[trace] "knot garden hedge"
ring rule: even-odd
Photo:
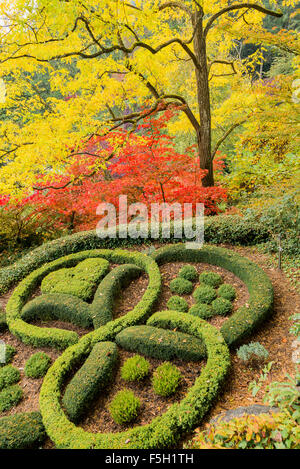
[[[41,420],[36,413],[5,417],[6,426],[0,439],[0,448],[25,447],[40,440],[45,431],[57,448],[150,449],[171,447],[185,434],[197,426],[212,404],[230,367],[229,347],[235,347],[243,338],[251,333],[272,311],[273,293],[271,282],[263,271],[256,264],[232,251],[217,247],[206,246],[199,250],[186,249],[184,244],[169,245],[158,249],[148,256],[139,252],[119,249],[95,249],[96,246],[89,246],[88,235],[85,244],[74,235],[51,247],[48,258],[46,246],[42,255],[33,253],[5,271],[0,272],[0,291],[4,294],[16,281],[20,281],[10,297],[6,309],[6,321],[10,332],[26,344],[38,347],[53,347],[63,352],[52,365],[44,378],[40,393],[40,406]],[[201,373],[182,400],[171,405],[163,415],[156,417],[148,424],[117,433],[91,433],[76,425],[89,407],[97,393],[113,380],[114,370],[118,360],[118,346],[141,354],[167,360],[177,357],[196,361],[206,357],[206,364]],[[206,263],[224,268],[239,277],[247,286],[250,297],[248,303],[240,308],[227,319],[219,330],[200,317],[175,310],[159,311],[159,301],[162,283],[159,266],[172,262]],[[122,289],[143,272],[148,276],[148,286],[138,303],[130,312],[113,320],[114,303]],[[76,332],[48,327],[39,327],[29,322],[37,319],[56,319],[95,329],[80,338]],[[157,331],[165,336],[164,346],[149,340],[149,334],[155,338]],[[64,271],[71,285],[71,293],[64,287],[62,280]],[[42,294],[31,301],[31,295],[42,285]],[[73,377],[63,393],[63,385],[73,372]],[[32,439],[28,438],[28,431],[32,419]],[[108,268],[109,262],[118,266],[109,272]],[[182,336],[186,337],[186,347],[182,346]],[[55,290],[56,278],[60,289]],[[87,274],[84,283],[85,269]]]

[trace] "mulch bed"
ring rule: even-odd
[[[225,246],[252,260],[262,267],[272,281],[275,295],[274,312],[271,318],[262,325],[260,329],[245,342],[254,341],[260,342],[269,351],[269,361],[273,361],[273,366],[268,379],[265,384],[272,380],[283,380],[286,374],[294,374],[294,366],[291,361],[292,348],[291,344],[295,338],[288,333],[291,326],[290,316],[300,312],[300,298],[283,273],[269,266],[267,258],[252,248],[233,248],[229,246]],[[189,388],[200,373],[205,362],[195,363],[184,363],[178,360],[174,362],[182,372],[183,382],[179,390],[172,398],[164,399],[155,395],[152,389],[150,377],[140,384],[124,383],[120,377],[119,367],[114,380],[114,385],[109,388],[106,396],[101,396],[94,403],[81,425],[85,430],[95,432],[117,432],[127,428],[113,423],[106,406],[117,391],[125,387],[133,390],[140,398],[142,402],[142,412],[135,425],[140,425],[148,423],[155,417],[162,414],[174,402],[182,399]],[[232,365],[228,378],[218,399],[214,404],[210,413],[201,424],[201,429],[213,417],[227,410],[252,404],[262,404],[264,388],[253,398],[248,390],[249,383],[260,376],[261,369],[257,368],[252,369],[242,364],[233,350],[231,354]],[[8,332],[0,333],[0,339],[17,348],[18,352],[12,363],[21,370],[21,379],[20,384],[24,391],[24,397],[18,406],[7,412],[1,413],[0,417],[26,411],[39,410],[38,398],[42,379],[36,380],[26,378],[23,372],[26,360],[38,349],[23,344]],[[116,318],[127,313],[136,305],[143,295],[148,283],[147,275],[142,275],[139,279],[132,282],[128,288],[124,289],[116,304],[114,316]],[[216,271],[222,275],[224,282],[234,284],[238,294],[233,305],[235,310],[248,301],[248,292],[246,287],[236,276],[221,268],[204,264],[194,264],[200,274],[204,270]],[[170,282],[177,274],[183,263],[176,262],[161,266],[161,271],[163,282],[162,292],[157,310],[166,310],[166,303],[172,294],[168,287]],[[81,336],[89,331],[58,321],[53,321],[46,323],[38,322],[41,327],[63,327],[67,329],[74,330]],[[60,352],[45,347],[43,350],[54,360],[59,356]],[[226,319],[218,317],[211,320],[211,324],[219,328]],[[134,354],[120,350],[120,364]],[[0,306],[4,307],[12,291],[0,298]],[[149,359],[152,371],[160,364],[161,360]],[[190,306],[193,302],[191,294],[185,297]],[[52,448],[52,443],[48,440],[43,447]],[[142,250],[143,246],[136,249]]]

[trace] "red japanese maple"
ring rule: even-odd
[[[166,124],[175,111],[168,110],[159,117],[154,116],[147,118],[129,138],[125,130],[117,130],[108,137],[95,137],[84,144],[82,149],[73,149],[73,162],[66,170],[64,174],[57,174],[45,177],[39,177],[37,181],[39,188],[30,199],[31,205],[40,213],[46,213],[53,227],[80,230],[95,228],[99,218],[96,214],[96,209],[100,202],[113,203],[118,210],[119,196],[126,194],[128,198],[128,203],[143,202],[148,206],[152,203],[204,203],[206,215],[218,213],[218,204],[226,198],[226,191],[219,186],[203,188],[199,182],[205,175],[205,171],[200,169],[194,146],[189,148],[184,154],[177,152],[172,138],[166,134]],[[99,158],[109,160],[106,172],[95,170]],[[221,172],[224,166],[223,158],[216,156],[215,169]],[[121,149],[117,157],[111,158],[114,139]]]

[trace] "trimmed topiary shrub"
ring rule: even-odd
[[[32,271],[39,268],[45,263],[50,262],[63,256],[86,250],[124,248],[124,245],[130,246],[145,243],[145,238],[140,238],[136,239],[130,238],[124,239],[120,237],[103,239],[99,238],[95,230],[91,230],[62,237],[56,240],[45,243],[27,254],[20,260],[12,265],[5,267],[0,270],[0,294],[6,293],[12,285],[23,279]],[[270,238],[270,234],[265,224],[252,220],[250,222],[246,219],[237,215],[220,215],[205,217],[205,239],[207,243],[219,244],[226,243],[234,245],[253,245],[265,242]],[[172,241],[177,242],[186,241],[173,238],[173,231],[171,226],[171,237]],[[191,257],[183,262],[197,262],[197,259]],[[160,241],[166,242],[162,235],[162,228],[160,225]],[[207,252],[207,245],[204,250]],[[151,239],[151,234],[148,239]]]
[[[199,303],[211,304],[214,299],[215,299],[217,295],[215,289],[209,285],[201,284],[201,285],[197,287],[193,293],[193,296],[196,302]]]
[[[25,322],[22,318],[22,310],[27,301],[35,289],[46,276],[50,273],[64,267],[71,267],[88,258],[103,258],[117,264],[131,263],[144,270],[149,276],[149,284],[140,302],[127,314],[107,324],[108,328],[111,332],[112,338],[121,330],[131,324],[140,322],[149,317],[160,292],[161,284],[161,278],[159,268],[153,259],[140,253],[120,250],[113,251],[103,250],[91,250],[70,255],[52,262],[43,266],[26,277],[15,289],[8,302],[6,309],[6,316],[10,331],[26,344],[32,345],[38,347],[44,347],[51,346],[59,349],[63,349],[78,342],[79,338],[77,333],[66,330],[51,328],[42,328]]]
[[[35,298],[26,304],[22,310],[21,316],[23,320],[29,322],[41,319],[44,321],[49,320],[59,320],[65,322],[69,322],[84,328],[92,327],[93,323],[90,315],[89,304],[82,300],[74,296],[65,294],[44,294]]]
[[[133,421],[137,418],[141,405],[140,400],[136,397],[132,391],[128,390],[123,390],[118,392],[109,405],[109,411],[112,418],[117,424],[123,425]]]
[[[214,313],[212,309],[211,305],[210,305],[203,303],[197,303],[193,305],[192,305],[190,309],[189,308],[188,313],[201,318],[204,319],[210,319],[212,316],[213,318]]]
[[[256,328],[271,314],[273,305],[273,288],[270,280],[261,268],[249,260],[230,250],[211,246],[206,246],[199,250],[190,249],[186,249],[185,245],[173,245],[160,248],[151,255],[159,265],[169,262],[203,262],[219,266],[231,272],[241,279],[246,285],[248,289],[250,297],[247,305],[241,307],[222,325],[221,330],[227,344],[231,346],[240,342]]]
[[[167,304],[168,309],[183,312],[187,312],[188,310],[188,305],[187,301],[183,298],[177,295],[173,295],[168,301]]]
[[[193,286],[192,282],[181,277],[177,277],[170,282],[170,289],[172,293],[176,293],[180,295],[187,294],[191,294],[193,290]]]
[[[220,274],[213,272],[212,272],[207,271],[200,274],[199,279],[201,283],[208,285],[215,288],[219,286],[222,282],[222,278]]]
[[[12,365],[8,365],[3,367],[0,370],[0,391],[4,388],[14,384],[18,382],[20,379],[20,371]]]
[[[224,298],[230,301],[233,301],[236,297],[236,289],[230,284],[224,284],[220,286],[217,291],[218,295],[219,296]]]
[[[143,357],[139,355],[135,355],[134,357],[127,359],[121,369],[121,378],[127,381],[140,381],[144,379],[149,374],[150,368],[150,363]]]
[[[14,357],[17,352],[15,348],[12,346],[8,344],[5,344],[5,363],[1,363],[0,361],[0,368],[7,365],[7,364],[11,363]],[[0,346],[1,348],[1,343]]]
[[[152,258],[135,253],[126,254],[126,262],[134,261],[149,274],[149,285],[142,299],[134,310],[122,317],[103,326],[79,339],[58,358],[45,377],[41,390],[40,403],[47,432],[58,448],[160,448],[174,445],[183,434],[197,425],[209,406],[229,365],[228,351],[220,333],[197,317],[182,313],[169,311],[155,315],[150,318],[149,326],[161,327],[167,332],[179,331],[184,334],[189,334],[205,342],[205,353],[209,357],[200,377],[181,402],[171,406],[163,416],[153,420],[150,424],[143,427],[136,427],[126,432],[111,434],[92,434],[72,424],[63,411],[61,403],[61,393],[64,379],[81,365],[97,343],[113,340],[123,330],[146,321],[157,298],[160,285],[160,278],[155,260],[159,263],[174,256],[176,261],[192,262],[197,261],[219,265],[238,274],[248,287],[250,296],[249,305],[235,313],[222,327],[222,332],[229,344],[236,343],[245,334],[250,332],[267,315],[272,304],[272,293],[263,273],[255,265],[231,252],[217,248],[205,247],[200,250],[189,250],[183,247],[173,246],[167,250],[156,252]],[[96,257],[105,256],[115,264],[118,257],[124,262],[125,257],[120,250],[109,252],[100,251],[76,254],[47,265],[29,275],[15,290],[8,304],[7,314],[10,330],[22,335],[22,340],[45,340],[50,337],[55,329],[35,328],[23,321],[20,312],[34,290],[46,275],[59,268],[72,268],[86,257]],[[79,249],[80,239],[77,244],[71,246],[75,250]],[[163,342],[161,334],[158,343]],[[231,321],[234,316],[237,321]]]
[[[232,303],[228,300],[224,298],[220,297],[214,300],[211,305],[212,307],[212,309],[215,315],[225,316],[231,313],[232,309]]]
[[[23,396],[23,392],[20,386],[16,384],[15,385],[9,386],[3,389],[0,393],[0,412],[8,411],[13,407],[19,403]]]
[[[45,430],[42,422],[42,418],[40,412],[32,412],[30,413],[21,413],[1,418],[0,421],[0,449],[30,449],[35,448],[43,442],[46,436]]]
[[[37,352],[28,359],[25,365],[24,372],[27,377],[36,379],[44,377],[48,370],[51,364],[51,359],[46,353],[42,352]]]
[[[109,262],[104,259],[90,258],[92,259],[87,259],[81,262],[74,268],[64,268],[51,273],[43,279],[41,286],[42,293],[59,293],[73,295],[83,300],[87,301],[92,297],[97,283],[109,272]]]
[[[62,410],[60,402],[61,382],[68,371],[86,356],[86,351],[91,344],[112,336],[111,328],[107,325],[83,337],[79,343],[64,352],[57,360],[48,372],[42,385],[40,399],[41,410],[47,433],[58,448],[105,449],[121,448],[132,449],[151,449],[174,446],[182,435],[190,431],[198,424],[210,407],[213,400],[216,396],[230,366],[230,359],[228,349],[219,331],[201,319],[179,312],[166,311],[166,312],[157,313],[150,318],[153,325],[161,324],[163,328],[180,329],[183,333],[191,334],[195,337],[204,341],[207,352],[207,361],[201,373],[182,401],[170,406],[162,416],[156,418],[147,425],[134,427],[128,431],[110,434],[98,434],[87,432],[71,423]]]
[[[181,277],[192,282],[193,282],[197,281],[198,277],[198,275],[197,271],[195,267],[191,265],[185,265],[179,270],[178,277]]]
[[[166,362],[158,367],[155,371],[153,376],[152,383],[154,391],[158,396],[167,397],[175,393],[179,385],[182,378],[181,374],[177,367],[170,362]]]
[[[135,264],[123,264],[113,269],[101,282],[96,291],[93,302],[89,308],[89,313],[93,322],[95,329],[105,324],[113,319],[113,312],[115,300],[120,293],[122,288],[127,287],[131,281],[139,277],[143,270]]]
[[[129,351],[137,352],[149,357],[165,360],[169,360],[177,358],[189,361],[198,361],[205,357],[206,353],[205,347],[202,341],[195,337],[180,332],[161,329],[148,326],[134,326],[123,330],[117,335],[115,340],[118,345]]]
[[[111,342],[100,342],[94,346],[90,354],[83,365],[71,380],[67,387],[62,401],[67,413],[72,421],[77,422],[84,414],[90,404],[93,400],[108,384],[112,378],[113,372],[118,356],[117,348],[115,344]]]

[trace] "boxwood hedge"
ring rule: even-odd
[[[85,362],[69,383],[66,389],[62,402],[71,421],[78,422],[85,412],[92,401],[99,392],[103,390],[113,376],[113,372],[118,356],[117,346],[112,342],[100,342],[94,346],[90,354]]]
[[[149,281],[147,289],[142,299],[134,309],[126,315],[108,323],[112,331],[119,331],[125,327],[143,320],[149,316],[160,292],[161,284],[161,278],[159,269],[156,263],[149,257],[137,252],[132,252],[120,250],[91,250],[69,255],[47,264],[36,270],[26,277],[17,287],[14,291],[9,300],[6,309],[6,318],[10,331],[26,344],[43,347],[52,346],[59,349],[63,349],[78,342],[78,336],[75,332],[51,328],[42,328],[25,322],[22,318],[22,314],[23,308],[30,296],[45,276],[59,268],[70,267],[85,259],[98,257],[106,259],[113,263],[122,264],[128,262],[144,270],[149,275]],[[110,284],[113,288],[114,283]]]
[[[231,346],[239,343],[242,339],[248,335],[264,320],[271,314],[273,306],[273,288],[271,282],[268,277],[261,268],[248,259],[239,255],[235,252],[227,249],[210,246],[205,246],[201,249],[197,250],[186,249],[185,245],[180,244],[172,246],[166,246],[159,249],[152,254],[153,259],[160,265],[169,262],[179,261],[182,262],[202,262],[207,263],[221,267],[233,273],[245,283],[249,292],[249,300],[247,304],[241,307],[235,312],[228,319],[221,327],[221,332],[227,344]]]
[[[153,322],[162,322],[167,321],[171,328],[178,327],[182,333],[190,334],[204,341],[207,351],[207,362],[201,374],[182,401],[174,404],[161,416],[154,419],[150,424],[140,427],[135,427],[125,432],[104,434],[87,432],[71,423],[62,410],[60,400],[61,384],[74,365],[84,357],[95,342],[110,340],[112,334],[110,323],[81,338],[78,343],[68,348],[57,360],[48,372],[42,385],[40,396],[40,405],[44,424],[48,435],[54,442],[57,448],[74,449],[113,449],[117,448],[134,449],[149,449],[169,447],[175,444],[183,434],[193,429],[199,422],[208,410],[217,394],[230,366],[230,358],[228,349],[220,332],[205,321],[187,314],[170,311],[155,314],[152,318]]]
[[[6,293],[12,285],[21,280],[31,272],[46,263],[70,254],[86,250],[119,248],[133,246],[147,242],[144,238],[132,239],[121,239],[117,237],[113,239],[102,239],[98,237],[95,230],[92,231],[82,232],[60,238],[56,240],[48,242],[26,254],[23,258],[12,265],[5,267],[0,270],[0,294]],[[266,242],[270,237],[268,230],[264,224],[258,222],[248,221],[239,216],[225,216],[205,217],[205,237],[206,243],[218,244],[225,243],[236,245],[251,245]],[[175,243],[185,241],[185,239],[178,239],[173,237],[173,231],[171,226],[171,237],[167,240],[162,237],[160,232],[159,241],[170,243],[171,242]],[[151,232],[147,241],[151,242]]]
[[[37,446],[43,442],[46,436],[45,430],[42,422],[42,418],[40,412],[32,412],[30,413],[21,413],[1,418],[0,421],[0,449],[30,449]]]
[[[198,361],[206,356],[206,350],[202,340],[192,336],[178,332],[166,330],[149,326],[133,326],[125,329],[116,336],[116,343],[126,350],[137,352],[149,357],[165,360],[180,359],[190,361]]]

